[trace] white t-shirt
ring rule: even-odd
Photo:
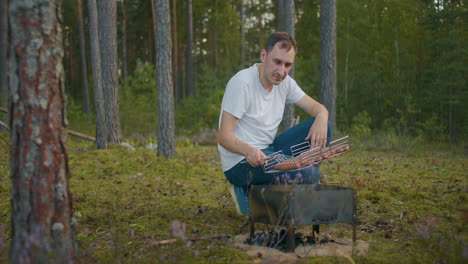
[[[234,130],[234,135],[240,140],[250,145],[259,149],[263,149],[269,146],[273,141],[283,116],[284,108],[286,103],[290,104],[299,101],[305,94],[293,79],[288,76],[278,85],[274,85],[271,92],[264,89],[259,78],[259,72],[256,63],[254,65],[239,72],[231,78],[227,85],[222,103],[219,121],[220,127],[223,110],[240,119]],[[230,152],[218,144],[218,148],[220,152],[223,171],[227,171],[243,159],[244,157],[235,153]]]

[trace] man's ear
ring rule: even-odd
[[[261,50],[260,58],[263,63],[267,54],[267,51],[264,49]]]

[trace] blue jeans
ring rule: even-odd
[[[310,118],[286,130],[277,136],[275,138],[272,144],[270,144],[267,148],[260,150],[267,155],[282,150],[283,154],[290,156],[292,155],[290,147],[298,144],[304,142],[315,119],[316,118]],[[246,162],[242,163],[245,159],[243,160],[230,169],[224,172],[226,177],[231,184],[242,186],[268,184],[274,182],[273,175],[265,172],[262,166],[254,167],[247,163]],[[330,122],[328,123],[327,138],[327,144],[331,141],[332,133],[332,128]]]

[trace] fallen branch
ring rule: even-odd
[[[92,141],[96,141],[96,138],[94,137],[89,136],[78,132],[67,129],[65,129],[66,132],[74,136],[80,137],[80,138]],[[0,125],[3,126],[9,130],[8,126],[4,123],[1,121],[0,120]],[[6,113],[8,113],[7,109],[0,107],[0,111]]]
[[[67,129],[65,129],[67,133],[69,133],[71,135],[79,137],[83,139],[89,140],[92,141],[96,141],[95,137],[92,137],[78,132]]]
[[[8,132],[9,130],[8,124],[7,126],[3,121],[2,121],[0,119],[0,126],[4,127]]]

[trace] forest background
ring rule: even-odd
[[[468,131],[468,122],[466,78],[468,69],[465,33],[467,10],[462,1],[376,1],[337,1],[337,65],[336,130],[365,136],[381,131],[388,135],[394,135],[396,140],[408,143],[408,135],[414,144],[421,144],[417,140],[463,145]],[[173,30],[176,37],[174,57],[179,66],[174,72],[175,120],[178,135],[198,134],[203,130],[217,128],[220,104],[226,83],[234,73],[259,61],[259,53],[268,34],[278,29],[282,30],[276,1],[216,1],[200,0],[193,2],[193,64],[187,64],[187,1],[171,1]],[[126,0],[118,5],[117,30],[121,124],[123,136],[155,134],[157,125],[157,87],[154,67],[156,54],[151,1]],[[63,1],[64,61],[68,110],[69,128],[92,135],[95,133],[93,115],[89,115],[93,91],[91,67],[87,66],[88,78],[84,81],[81,67],[79,29],[76,1]],[[295,34],[299,48],[294,68],[295,78],[304,91],[319,100],[319,0],[300,1],[295,2]],[[85,36],[89,36],[87,12],[83,12]],[[194,85],[186,79],[188,70],[195,72]],[[86,40],[86,55],[88,63],[92,61],[89,44]],[[90,90],[84,98],[83,82],[87,82]],[[85,11],[87,1],[83,1]]]

